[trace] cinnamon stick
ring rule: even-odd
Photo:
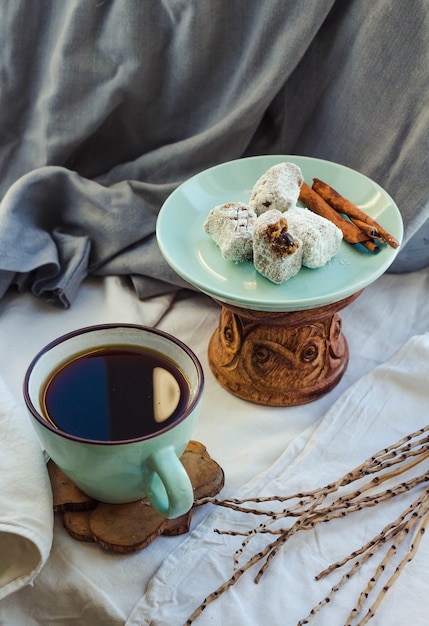
[[[371,252],[376,253],[380,251],[380,248],[375,241],[371,240],[368,241],[362,242],[361,241],[361,245],[363,245],[367,250]]]
[[[365,233],[369,236],[370,240],[366,242],[362,242],[362,245],[370,251],[375,253],[380,251],[380,247],[377,243],[378,240],[384,242],[384,240],[372,225],[368,224],[357,219],[350,219],[361,231]]]
[[[343,233],[344,240],[351,244],[361,243],[370,241],[370,237],[361,231],[358,226],[342,216],[323,199],[317,192],[304,182],[301,187],[299,198],[300,201],[311,210],[334,223]]]
[[[352,219],[357,219],[373,227],[377,233],[376,238],[383,240],[393,248],[397,248],[399,244],[395,237],[387,231],[379,224],[367,214],[349,200],[345,198],[329,185],[316,177],[313,181],[313,190],[318,194],[332,207],[338,212],[346,215]]]
[[[361,220],[354,218],[350,218],[353,223],[363,232],[368,235],[371,239],[380,239],[380,236],[378,232],[375,228],[375,227]],[[382,238],[381,239],[384,241]]]

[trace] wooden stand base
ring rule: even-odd
[[[222,310],[219,324],[210,341],[208,353],[210,367],[220,384],[236,396],[255,403],[271,406],[292,406],[314,401],[328,392],[339,382],[348,365],[348,346],[342,331],[342,322],[338,311],[350,304],[362,292],[359,292],[339,302],[307,310],[283,313],[272,313],[245,309],[222,303]]]

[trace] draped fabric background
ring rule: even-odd
[[[156,215],[165,199],[177,185],[204,168],[244,156],[265,153],[303,154],[340,162],[373,177],[394,197],[404,217],[406,241],[429,216],[427,185],[429,169],[429,78],[429,4],[424,0],[265,0],[43,0],[31,4],[23,0],[1,0],[0,33],[0,297],[12,286],[30,290],[36,295],[66,307],[71,304],[84,277],[89,274],[129,276],[140,298],[165,292],[185,284],[163,261],[155,240]]]

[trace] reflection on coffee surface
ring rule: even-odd
[[[45,416],[53,425],[72,435],[95,440],[120,441],[153,434],[174,422],[183,412],[189,401],[189,386],[186,377],[178,367],[159,353],[144,349],[123,347],[103,347],[88,353],[78,355],[56,371],[45,386],[42,396],[42,405]]]

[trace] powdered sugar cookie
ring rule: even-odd
[[[299,207],[294,207],[288,211],[287,216],[288,225],[290,233],[302,240],[302,264],[309,268],[315,269],[323,266],[339,251],[341,242],[343,238],[342,232],[337,226],[327,219],[322,217],[308,209]]]
[[[283,283],[299,272],[302,264],[302,244],[299,238],[293,236],[288,230],[288,223],[282,212],[275,210],[270,210],[265,212],[256,219],[253,234],[253,260],[255,268],[258,272],[273,282],[279,284]]]
[[[252,239],[253,231],[253,225],[256,219],[256,214],[247,204],[239,202],[230,202],[225,204],[214,207],[210,212],[204,224],[204,229],[212,238],[219,247],[223,256],[226,260],[239,261],[251,260],[253,253]]]
[[[303,180],[301,169],[295,164],[288,162],[284,162],[275,165],[268,169],[257,181],[252,190],[249,204],[256,214],[260,215],[268,210],[275,209],[283,212],[296,205]]]

